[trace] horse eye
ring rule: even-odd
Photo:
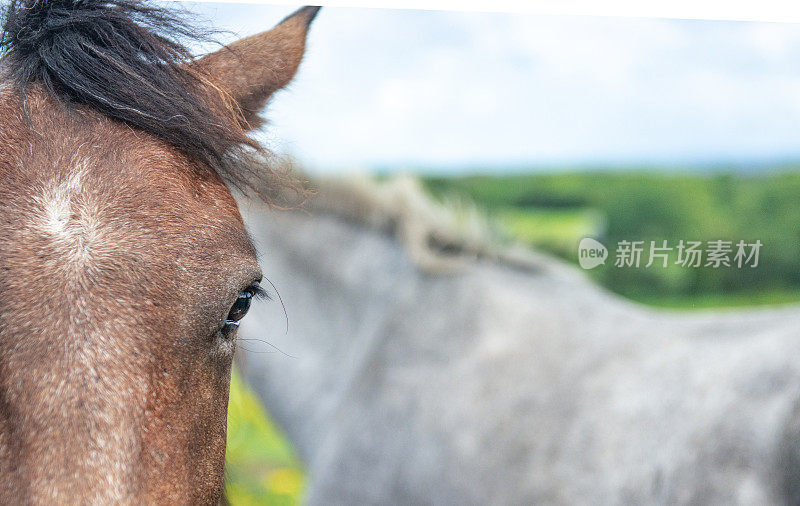
[[[248,288],[241,292],[229,312],[225,324],[231,326],[238,326],[239,322],[242,320],[249,310],[251,305],[252,300],[255,294],[252,289]]]

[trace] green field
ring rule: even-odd
[[[239,374],[234,370],[232,377],[228,416],[228,431],[226,457],[226,482],[225,493],[230,504],[236,506],[252,506],[265,504],[283,506],[298,504],[304,486],[304,472],[292,448],[281,431],[270,419],[257,397],[242,380]]]
[[[662,269],[618,269],[607,264],[588,272],[600,284],[628,298],[653,306],[683,310],[782,304],[800,301],[800,174],[788,172],[757,177],[736,176],[732,174],[698,175],[655,174],[648,172],[591,172],[554,175],[478,176],[452,178],[428,178],[423,181],[434,195],[466,197],[486,212],[510,240],[520,241],[576,263],[577,245],[582,237],[593,236],[610,245],[622,240],[760,240],[764,243],[758,269],[689,269],[673,266]],[[229,414],[226,494],[232,505],[291,505],[299,503],[304,483],[303,470],[289,444],[238,375],[234,373]]]
[[[581,238],[591,236],[606,244],[613,255],[613,246],[624,240],[676,244],[681,241],[762,241],[758,268],[716,268],[705,266],[690,268],[675,265],[673,256],[667,268],[615,268],[612,261],[588,272],[595,281],[620,295],[651,305],[685,309],[777,304],[800,301],[800,173],[791,170],[762,175],[661,173],[645,171],[619,171],[497,176],[429,177],[424,180],[431,192],[442,198],[455,194],[469,199],[487,212],[508,237],[577,263],[577,245]]]
[[[491,218],[497,222],[505,233],[512,238],[526,242],[537,248],[554,253],[562,257],[568,257],[576,246],[576,240],[588,236],[594,236],[602,231],[604,227],[602,215],[593,209],[559,209],[533,208],[529,209],[508,207],[498,209],[491,213]]]

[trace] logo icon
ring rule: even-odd
[[[602,243],[592,238],[587,237],[581,240],[578,247],[578,258],[581,268],[588,270],[596,267],[601,264],[604,264],[608,256],[608,250]]]

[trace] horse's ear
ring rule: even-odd
[[[261,123],[258,114],[272,94],[289,83],[295,74],[304,54],[307,30],[320,8],[315,6],[307,6],[298,10],[286,18],[271,30],[237,41],[224,48],[195,60],[191,65],[202,73],[216,87],[236,103],[247,123],[247,128],[255,128]]]

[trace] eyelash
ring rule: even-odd
[[[269,292],[260,285],[260,282],[255,282],[250,285],[247,289],[251,290],[255,299],[260,300],[272,300],[272,297]]]

